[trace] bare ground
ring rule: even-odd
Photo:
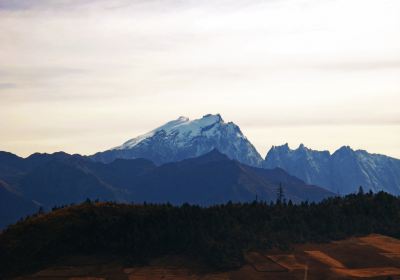
[[[141,267],[128,267],[119,259],[108,257],[87,257],[83,256],[66,259],[56,265],[30,275],[14,278],[18,280],[26,279],[41,280],[47,279],[62,280],[103,280],[107,279],[124,280],[179,280],[183,279],[196,280],[237,280],[244,279],[248,280],[275,279],[283,280],[288,279],[307,279],[311,280],[326,279],[380,279],[385,280],[389,276],[396,280],[400,280],[400,240],[380,235],[370,235],[364,237],[354,238],[322,244],[303,244],[295,246],[293,250],[289,252],[274,250],[267,252],[251,252],[246,255],[246,264],[238,270],[221,272],[215,272],[202,265],[179,256],[171,256],[155,260],[149,265]]]

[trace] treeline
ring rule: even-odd
[[[359,194],[330,198],[318,203],[307,203],[295,204],[280,200],[274,203],[259,202],[247,203],[230,203],[206,208],[185,204],[181,206],[146,204],[136,205],[86,201],[82,204],[54,209],[49,213],[39,213],[23,220],[9,227],[0,234],[0,277],[11,274],[34,270],[47,265],[61,256],[81,254],[110,254],[123,256],[132,263],[143,264],[152,258],[169,254],[182,254],[199,259],[218,269],[227,269],[241,266],[244,262],[244,254],[247,250],[277,247],[287,250],[292,244],[306,242],[322,242],[371,233],[379,233],[400,238],[400,198],[381,192],[376,194],[359,192]]]

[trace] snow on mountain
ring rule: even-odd
[[[219,114],[214,115],[208,114],[199,119],[191,120],[185,117],[180,117],[161,126],[147,133],[127,141],[121,145],[107,151],[98,153],[92,156],[96,160],[104,162],[109,162],[117,158],[144,158],[149,159],[158,164],[176,161],[202,155],[216,149],[225,154],[230,158],[252,166],[260,166],[262,163],[262,158],[251,143],[247,139],[243,134],[237,125],[231,122],[225,122]]]
[[[335,193],[345,194],[357,191],[360,185],[366,190],[378,191],[382,190],[395,194],[400,194],[400,160],[377,154],[371,154],[362,150],[352,150],[349,146],[344,146],[332,154],[328,151],[317,151],[307,148],[302,144],[296,149],[290,149],[288,144],[272,147],[268,153],[264,161],[254,147],[243,134],[238,126],[231,122],[225,122],[219,114],[208,114],[199,119],[191,120],[185,117],[180,117],[165,124],[145,134],[136,137],[115,148],[90,156],[95,160],[107,163],[119,158],[129,159],[138,158],[148,159],[157,164],[179,161],[188,158],[198,157],[216,149],[230,158],[248,165],[267,168],[279,167],[310,184],[321,186]]]
[[[345,194],[357,191],[359,186],[363,186],[364,190],[371,190],[375,192],[382,190],[394,194],[400,194],[400,160],[383,155],[375,154],[371,154],[363,150],[357,150],[355,151],[348,146],[343,146],[332,154],[328,151],[317,151],[306,148],[303,144],[293,150],[286,144],[281,146],[275,146],[271,148],[266,157],[263,166],[266,168],[272,168],[279,167],[310,184],[315,184],[326,188],[336,193]]]

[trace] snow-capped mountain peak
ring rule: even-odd
[[[180,160],[192,157],[196,157],[216,149],[225,154],[230,158],[254,166],[260,166],[263,160],[254,147],[243,134],[238,126],[232,122],[225,122],[220,114],[207,114],[201,118],[192,120],[182,116],[163,125],[149,132],[129,140],[121,145],[102,153],[99,153],[93,156],[95,159],[103,161],[110,161],[116,158],[134,158],[141,157],[149,159],[157,163],[161,163]]]
[[[163,133],[167,136],[175,135],[177,140],[181,143],[193,138],[203,135],[207,136],[211,136],[217,132],[218,127],[212,127],[218,124],[225,124],[222,118],[219,114],[211,115],[213,114],[208,114],[199,119],[191,120],[188,117],[182,116],[175,120],[170,121],[163,125],[149,132],[129,140],[120,146],[113,148],[117,150],[127,149],[131,149],[145,140],[152,137],[158,133]]]

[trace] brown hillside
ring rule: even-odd
[[[138,267],[129,267],[123,264],[123,260],[110,257],[76,257],[64,259],[56,265],[27,276],[15,278],[15,280],[31,279],[36,280],[52,279],[69,280],[101,280],[105,279],[144,280],[156,280],[167,279],[220,280],[230,279],[235,280],[244,279],[248,280],[269,279],[307,279],[311,280],[324,279],[388,279],[389,275],[393,279],[400,279],[400,240],[380,235],[369,235],[364,237],[354,238],[322,244],[309,244],[297,245],[290,251],[273,250],[266,252],[251,252],[246,255],[246,264],[237,270],[218,272],[212,270],[195,262],[176,256],[167,257],[155,260],[146,266]]]

